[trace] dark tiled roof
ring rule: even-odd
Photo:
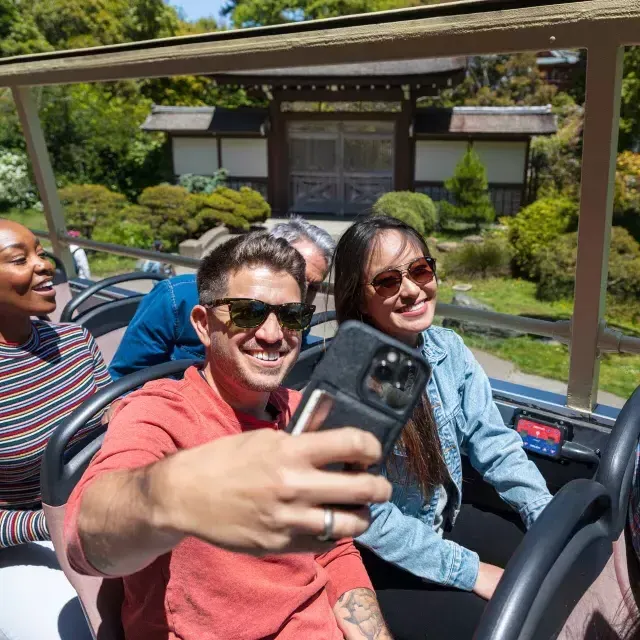
[[[256,108],[239,108],[234,110],[212,107],[183,107],[161,106],[154,105],[150,114],[140,128],[146,131],[161,131],[178,134],[183,133],[253,133],[260,134],[267,117],[267,110]]]
[[[556,116],[552,112],[550,107],[456,107],[452,109],[430,108],[416,110],[414,129],[416,134],[440,135],[445,134],[546,135],[554,134],[557,130]]]
[[[450,73],[466,69],[466,57],[448,57],[446,58],[418,59],[327,65],[249,70],[234,74],[219,74],[215,76],[223,79],[231,76],[239,81],[243,78],[258,78],[267,83],[271,80],[281,83],[285,78],[310,80],[314,78],[320,79],[361,78],[383,77],[387,80],[393,81],[396,77],[419,76],[429,76],[435,74]]]

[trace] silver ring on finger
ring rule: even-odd
[[[316,537],[320,542],[326,542],[333,539],[334,519],[334,514],[333,510],[329,508],[324,508],[324,529],[322,534]]]

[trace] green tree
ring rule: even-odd
[[[640,46],[626,48],[624,63],[624,74],[622,84],[620,129],[619,150],[625,150],[640,147]]]
[[[476,230],[480,229],[481,223],[491,223],[495,218],[495,212],[489,196],[487,175],[486,170],[479,157],[470,146],[456,167],[453,176],[445,182],[445,187],[453,196],[454,204],[443,200],[440,204],[440,223],[445,225],[450,221],[460,221],[472,223],[476,226]]]
[[[309,20],[409,7],[431,4],[436,4],[443,0],[229,0],[222,10],[223,15],[230,17],[235,27],[249,27],[281,24],[294,21]]]
[[[465,80],[452,88],[441,91],[437,97],[422,100],[420,104],[447,107],[468,105],[473,106],[545,105],[558,101],[564,103],[567,99],[566,94],[558,95],[556,86],[547,83],[542,72],[537,68],[536,53],[518,53],[506,55],[478,56],[470,59]]]

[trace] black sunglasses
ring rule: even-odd
[[[211,308],[226,305],[229,309],[231,320],[237,327],[246,329],[258,327],[263,324],[271,313],[275,313],[279,323],[282,328],[298,331],[303,331],[309,327],[316,307],[305,303],[286,303],[278,305],[273,305],[256,299],[238,298],[222,298],[204,306]]]
[[[403,278],[405,274],[411,281],[420,286],[428,284],[435,278],[436,268],[436,262],[434,258],[425,256],[414,260],[407,264],[385,270],[377,274],[369,284],[373,287],[377,294],[382,297],[387,298],[397,294],[401,287]]]

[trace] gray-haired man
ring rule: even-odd
[[[172,360],[187,359],[203,359],[204,349],[190,321],[191,310],[199,303],[195,275],[189,274],[170,278],[161,282],[142,300],[134,317],[130,323],[109,366],[110,374],[114,380],[144,368]],[[306,302],[312,303],[328,271],[335,244],[332,238],[327,232],[295,215],[286,222],[275,225],[270,235],[287,240],[305,258],[306,266],[307,293]],[[319,340],[307,334],[303,338],[302,349]]]

